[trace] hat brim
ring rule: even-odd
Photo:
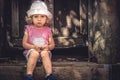
[[[34,9],[31,9],[33,10],[29,10],[27,11],[28,17],[29,17],[36,14],[41,14],[45,15],[50,19],[52,19],[52,14],[47,10],[36,9],[38,10]]]

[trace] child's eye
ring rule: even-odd
[[[36,16],[35,14],[34,18],[38,18],[37,14]]]
[[[43,18],[47,16],[43,15],[41,17]]]
[[[37,18],[45,18],[47,16],[43,15],[35,15],[32,17]]]

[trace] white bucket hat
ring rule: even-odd
[[[48,10],[47,5],[42,1],[36,0],[38,1],[34,1],[31,6],[29,10],[27,12],[28,17],[29,17],[35,14],[41,14],[45,15],[50,19],[52,19],[52,15]]]

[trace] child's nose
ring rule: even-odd
[[[40,16],[38,19],[39,20],[41,20]]]

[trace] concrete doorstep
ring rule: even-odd
[[[89,62],[53,62],[53,73],[57,78],[59,80],[109,80],[109,65],[102,64],[98,64]],[[0,62],[0,80],[24,80],[22,79],[25,74],[26,70],[26,63],[24,62],[25,63],[13,64],[15,63],[9,64],[5,64],[7,63],[1,64]],[[37,67],[35,68],[34,75],[34,80],[45,80],[45,72],[43,66],[41,64],[37,64]]]

